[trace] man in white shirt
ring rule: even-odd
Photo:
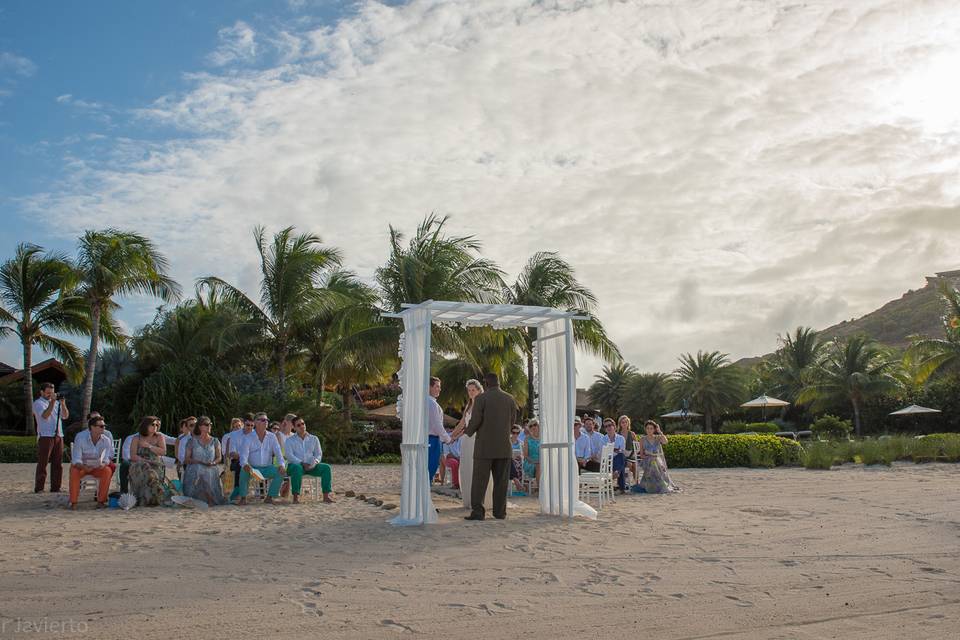
[[[271,479],[265,503],[273,503],[278,496],[282,481],[282,477],[286,471],[286,463],[278,441],[274,433],[267,431],[269,420],[266,414],[261,412],[255,416],[255,431],[243,437],[239,452],[239,459],[241,470],[239,481],[240,505],[246,504],[246,497],[250,478],[253,470],[257,471],[266,479]],[[274,464],[274,460],[279,461],[279,469]]]
[[[622,495],[626,490],[625,484],[626,452],[626,441],[623,435],[616,433],[616,424],[612,419],[608,418],[604,420],[604,426],[607,435],[604,439],[604,444],[614,444],[614,455],[612,461],[612,472],[617,479],[618,489]]]
[[[69,419],[69,412],[63,397],[58,398],[53,383],[45,382],[40,385],[40,395],[33,403],[33,413],[37,428],[37,464],[35,474],[35,493],[42,492],[46,482],[47,465],[50,464],[50,492],[60,492],[62,483],[63,435],[62,420]]]
[[[442,451],[441,444],[451,442],[451,436],[447,434],[443,424],[443,411],[437,400],[441,391],[441,382],[439,378],[430,376],[428,407],[429,433],[428,438],[428,471],[431,484],[438,472]]]
[[[255,416],[251,413],[247,413],[242,423],[241,431],[232,431],[224,437],[225,441],[221,448],[223,458],[229,469],[233,474],[233,487],[230,494],[229,500],[232,501],[239,496],[241,467],[239,462],[242,443],[244,438],[254,431],[255,423]]]
[[[197,417],[191,416],[182,420],[180,424],[180,434],[177,439],[175,453],[177,464],[178,476],[182,474],[184,460],[186,452],[186,447],[193,434],[197,421]]]
[[[582,421],[583,429],[580,436],[576,442],[576,448],[579,467],[583,471],[598,472],[600,469],[600,459],[604,437],[595,431],[595,426],[594,419],[587,414]]]
[[[332,471],[330,465],[321,462],[322,456],[322,449],[318,438],[314,435],[308,433],[304,419],[290,413],[285,420],[289,417],[295,431],[285,441],[284,450],[294,503],[298,503],[302,487],[302,479],[304,475],[319,477],[321,481],[321,488],[324,503],[334,503],[331,496],[332,488]]]
[[[114,450],[112,440],[105,437],[104,432],[105,424],[102,417],[94,417],[89,420],[89,429],[80,432],[76,437],[72,446],[69,493],[70,497],[70,508],[75,510],[79,495],[81,478],[90,474],[98,479],[97,499],[98,508],[106,506],[112,473],[109,463],[113,455]]]

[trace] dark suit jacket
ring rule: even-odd
[[[475,436],[474,459],[487,459],[510,458],[512,454],[510,434],[517,417],[517,405],[514,397],[497,387],[491,387],[475,399],[470,422],[465,431],[466,435]]]

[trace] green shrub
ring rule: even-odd
[[[939,461],[960,462],[960,434],[946,433],[932,434],[914,440],[913,457],[914,462]]]
[[[787,464],[796,464],[800,461],[801,449],[799,444],[791,440],[768,435],[754,435],[710,434],[708,435],[681,435],[671,436],[664,450],[668,465],[674,467],[712,468],[723,467],[776,466]]]
[[[808,469],[817,469],[828,470],[833,466],[835,453],[831,442],[813,442],[804,448],[803,459],[803,465]]]
[[[726,434],[738,434],[748,432],[754,432],[760,434],[773,434],[781,430],[777,424],[770,422],[747,423],[742,421],[725,422],[720,428],[720,432]]]
[[[37,440],[35,436],[0,436],[0,463],[36,463]]]
[[[817,419],[811,426],[811,431],[819,438],[833,440],[846,440],[852,430],[852,423],[848,420],[842,420],[832,415],[827,414]]]
[[[387,453],[368,457],[361,460],[360,464],[399,464],[402,462],[402,458],[400,454],[395,454]]]
[[[871,465],[880,464],[890,466],[892,462],[892,456],[889,447],[883,442],[871,439],[868,439],[855,443],[856,456],[863,465]]]

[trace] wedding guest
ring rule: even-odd
[[[595,425],[593,417],[585,415],[582,421],[582,428],[580,437],[577,441],[577,450],[578,464],[582,470],[593,472],[599,472],[600,468],[600,458],[602,454],[602,449],[604,437],[599,434],[595,431]],[[583,462],[579,464],[581,457],[581,453]]]
[[[607,434],[605,444],[614,444],[612,464],[612,471],[613,477],[617,482],[617,488],[621,494],[626,492],[625,480],[626,458],[626,442],[623,436],[617,433],[617,427],[615,423],[611,418],[604,419],[604,426]]]
[[[284,453],[287,463],[287,471],[290,477],[291,487],[294,503],[298,503],[302,488],[302,480],[304,475],[320,477],[323,502],[328,503],[334,502],[331,496],[332,488],[332,470],[330,465],[322,462],[322,449],[318,438],[314,435],[308,433],[304,419],[295,415],[291,414],[295,432],[287,439]]]
[[[37,428],[37,464],[35,472],[35,493],[42,492],[46,481],[48,463],[50,467],[50,492],[60,492],[62,483],[63,437],[62,421],[69,418],[69,412],[64,398],[56,393],[53,383],[45,382],[40,385],[40,395],[33,403],[33,413]]]
[[[460,489],[459,476],[459,471],[461,455],[461,444],[462,438],[452,439],[442,447],[443,454],[441,458],[440,469],[440,479],[442,484],[446,474],[446,468],[451,470],[452,486],[456,489]],[[449,437],[453,430],[449,426],[446,430]]]
[[[626,449],[625,455],[626,467],[630,469],[635,483],[638,482],[639,477],[637,469],[637,450],[642,446],[638,435],[631,430],[632,422],[629,416],[623,415],[618,418],[618,431],[620,435],[624,437]]]
[[[519,441],[519,436],[522,430],[520,425],[514,425],[511,431],[511,447],[512,455],[511,460],[510,479],[514,485],[514,495],[522,494],[523,464],[523,443]]]
[[[106,506],[112,473],[108,463],[112,457],[114,450],[112,440],[104,436],[105,424],[102,417],[93,417],[88,423],[89,429],[81,432],[75,438],[72,446],[69,491],[70,508],[75,510],[78,501],[81,479],[86,476],[91,475],[97,478],[98,482],[97,497],[98,508]]]
[[[523,469],[525,477],[535,478],[537,486],[539,487],[540,464],[540,426],[537,419],[532,419],[527,423],[528,437],[522,442],[523,452]]]
[[[177,465],[178,476],[182,477],[183,465],[183,461],[185,456],[186,444],[192,436],[197,420],[195,416],[191,416],[182,420],[180,424],[180,434],[177,439],[175,454]]]
[[[197,421],[192,438],[187,442],[184,459],[185,468],[182,480],[183,494],[189,497],[205,501],[210,506],[225,504],[219,472],[219,465],[222,459],[219,441],[211,435],[212,423],[209,417],[201,416]]]
[[[428,439],[428,477],[432,483],[438,471],[442,451],[441,444],[450,442],[451,438],[444,429],[443,420],[443,411],[437,400],[441,391],[441,382],[439,378],[431,376],[427,401],[428,405],[429,432]]]
[[[578,474],[586,471],[590,471],[594,472],[599,471],[599,465],[594,465],[591,459],[591,441],[590,436],[586,434],[586,431],[581,429],[582,425],[582,421],[580,417],[575,417],[573,427],[574,433],[575,455],[578,465]]]
[[[131,444],[139,433],[135,432],[125,437],[121,447],[121,460],[119,468],[119,477],[121,493],[129,493],[129,470],[131,463]]]
[[[294,430],[293,420],[298,416],[292,413],[287,413],[279,424],[279,429],[275,432],[282,451],[284,450],[285,441],[293,434]],[[281,488],[281,496],[285,498],[290,494],[290,482],[289,478],[284,478]]]
[[[252,471],[256,470],[266,479],[270,479],[268,494],[264,502],[270,504],[278,497],[283,475],[286,471],[286,463],[278,441],[275,434],[267,430],[269,423],[269,417],[263,412],[256,414],[255,421],[255,430],[243,438],[241,446],[239,459],[241,470],[239,481],[239,504],[245,505],[247,492]],[[274,460],[278,461],[279,467],[274,465]]]
[[[224,457],[229,460],[229,469],[233,474],[233,487],[229,495],[229,499],[231,502],[239,496],[241,467],[240,462],[240,450],[245,437],[254,431],[255,423],[255,416],[251,413],[247,413],[243,421],[242,430],[236,433],[229,438],[226,449],[223,452]]]
[[[643,473],[640,483],[641,491],[648,493],[667,493],[680,490],[670,478],[662,448],[668,441],[667,436],[663,434],[659,425],[655,421],[649,420],[644,424],[645,434],[642,439],[641,462]]]
[[[111,470],[111,474],[116,474],[117,470],[116,455],[115,439],[111,431],[105,425],[103,433],[104,437],[110,442],[113,448],[110,458],[107,463]],[[85,422],[89,425],[90,420],[93,418],[98,418],[106,420],[100,412],[94,410],[89,413]],[[84,429],[89,431],[89,426]]]
[[[147,416],[141,419],[137,434],[131,442],[131,463],[129,471],[129,490],[137,499],[137,506],[158,506],[163,503],[170,489],[166,479],[164,461],[160,458],[166,453],[166,443],[164,437],[157,432],[161,421],[155,416]]]

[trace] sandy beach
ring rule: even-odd
[[[229,506],[205,512],[172,508],[96,511],[88,496],[78,513],[57,506],[57,496],[32,494],[32,465],[0,465],[0,532],[5,542],[0,569],[0,622],[3,638],[35,635],[38,626],[57,636],[72,635],[109,639],[202,637],[373,638],[412,635],[435,638],[573,638],[577,637],[700,638],[956,638],[960,612],[960,466],[898,464],[889,469],[848,466],[827,472],[787,469],[674,470],[673,476],[687,491],[675,496],[626,496],[602,511],[597,522],[540,517],[532,499],[514,498],[507,521],[465,522],[457,501],[437,495],[440,524],[424,528],[393,528],[386,523],[392,513],[341,494],[351,489],[395,503],[399,484],[399,466],[334,467],[338,504]]]

